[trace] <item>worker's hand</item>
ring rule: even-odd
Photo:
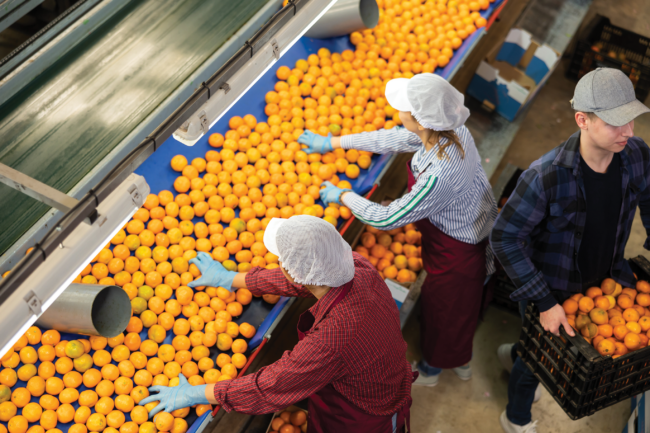
[[[545,330],[559,336],[559,331],[560,325],[564,326],[566,333],[571,336],[575,336],[574,330],[568,322],[565,312],[562,306],[557,303],[555,306],[544,312],[540,313],[540,320],[541,324]]]
[[[149,403],[159,401],[159,404],[152,409],[149,413],[150,418],[160,411],[164,411],[170,413],[175,410],[200,404],[208,404],[209,402],[205,395],[205,391],[206,385],[200,385],[194,386],[190,385],[182,373],[179,376],[180,384],[174,387],[162,386],[153,386],[148,389],[150,393],[157,393],[141,400],[139,404],[143,406]]]
[[[233,271],[229,271],[224,268],[222,264],[215,260],[208,254],[204,252],[199,252],[196,257],[189,261],[190,264],[195,264],[199,269],[202,275],[200,278],[189,283],[188,286],[193,288],[202,286],[221,287],[231,290],[233,281],[235,277],[238,273]]]
[[[336,203],[341,205],[340,197],[343,192],[351,192],[351,189],[342,189],[335,186],[329,181],[326,181],[321,184],[326,187],[320,190],[320,197],[323,202],[327,205],[331,203]]]
[[[326,137],[316,134],[310,131],[306,131],[298,138],[298,142],[308,146],[307,148],[303,149],[305,153],[309,154],[314,153],[318,153],[322,154],[333,150],[331,141],[332,135],[330,134]]]

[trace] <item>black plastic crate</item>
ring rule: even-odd
[[[561,338],[543,330],[539,320],[539,315],[535,307],[529,306],[526,311],[520,336],[519,355],[528,367],[554,398],[571,419],[575,420],[592,414],[607,407],[650,389],[650,346],[627,354],[615,359],[609,356],[601,356],[582,336],[570,337],[561,326]],[[642,280],[650,280],[650,261],[640,256],[629,261],[638,278]]]
[[[650,39],[619,27],[613,26],[608,18],[597,15],[586,29],[586,36],[579,40],[570,65],[567,71],[567,76],[577,80],[589,72],[599,67],[615,68],[623,71],[630,79],[634,85],[637,98],[642,101],[646,99],[650,91]]]
[[[496,279],[492,296],[492,302],[519,316],[519,306],[518,302],[512,301],[509,296],[516,290],[516,288],[497,260],[496,265],[496,274],[492,277]],[[493,188],[493,193],[498,207],[500,210],[512,193],[523,170],[511,164],[507,164],[503,170]]]

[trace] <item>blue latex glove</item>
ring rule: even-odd
[[[199,269],[202,275],[199,279],[189,283],[188,286],[193,288],[202,286],[221,287],[231,290],[233,281],[238,272],[229,271],[224,268],[222,264],[212,258],[211,255],[204,252],[199,252],[196,257],[189,261],[190,264],[195,264]]]
[[[340,198],[342,193],[348,191],[353,191],[349,189],[342,189],[335,186],[329,181],[326,181],[321,184],[325,186],[325,188],[320,190],[320,197],[323,202],[327,205],[331,203],[336,203],[341,205]]]
[[[308,146],[308,148],[303,149],[307,154],[316,153],[322,154],[333,150],[331,142],[332,133],[325,137],[314,133],[310,131],[306,131],[298,138],[298,142]]]
[[[164,411],[170,413],[175,410],[200,404],[208,404],[209,402],[205,396],[205,391],[206,385],[200,385],[194,386],[190,385],[182,373],[179,376],[180,383],[177,387],[159,386],[159,385],[148,388],[150,393],[156,392],[157,393],[145,398],[138,403],[142,406],[152,402],[159,401],[159,404],[152,409],[149,413],[150,418],[160,411]]]

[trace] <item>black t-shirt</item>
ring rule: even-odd
[[[581,157],[581,170],[584,181],[586,205],[586,221],[578,256],[578,266],[583,284],[592,283],[599,284],[601,280],[609,276],[613,258],[615,245],[617,228],[622,202],[622,184],[620,166],[620,155],[615,154],[605,174],[593,171]]]

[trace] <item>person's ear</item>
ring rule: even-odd
[[[575,115],[575,119],[577,124],[579,128],[583,130],[587,130],[588,128],[588,118],[586,114],[581,112],[576,112]]]
[[[418,126],[418,130],[423,131],[425,128],[423,126],[419,125]]]

